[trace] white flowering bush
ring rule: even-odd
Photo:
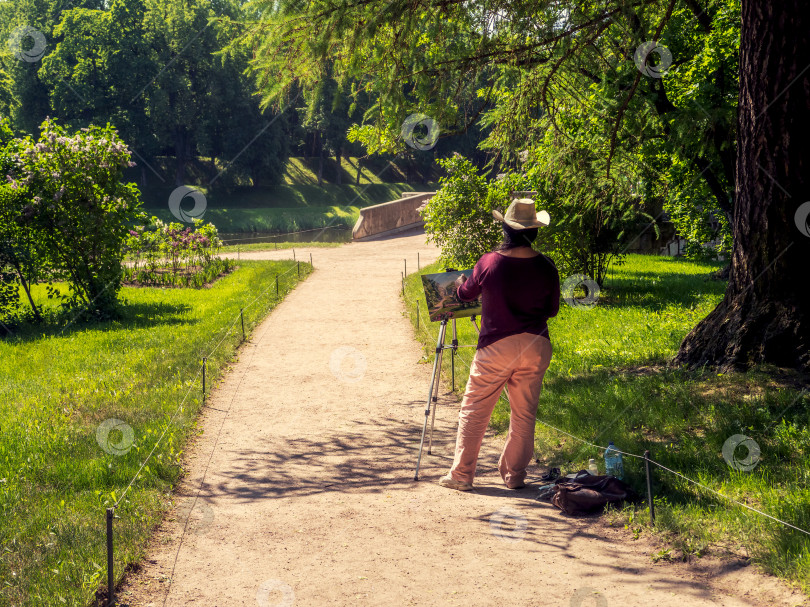
[[[114,317],[122,278],[122,260],[124,256],[124,243],[129,234],[129,226],[146,217],[139,209],[139,193],[135,184],[122,183],[123,170],[132,164],[129,150],[111,126],[91,126],[71,135],[50,119],[42,124],[40,138],[36,142],[30,137],[16,140],[11,147],[11,161],[5,177],[7,190],[26,201],[18,217],[18,222],[37,242],[46,258],[39,260],[49,267],[53,278],[68,281],[71,292],[62,305],[71,308],[80,306],[96,318]]]

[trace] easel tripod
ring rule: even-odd
[[[445,344],[445,338],[448,319],[444,318],[441,322],[438,335],[429,392],[426,405],[424,422],[415,472],[414,480],[419,481],[418,476],[429,416],[431,420],[428,450],[428,454],[431,454],[433,433],[435,421],[435,413],[438,401],[438,396],[443,350],[451,349],[451,373],[452,389],[455,390],[455,356],[459,347],[475,347],[471,346],[459,346],[457,336],[456,318],[452,318],[452,339],[451,344]],[[480,333],[475,316],[471,316],[471,320],[476,327],[476,331]]]

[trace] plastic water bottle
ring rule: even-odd
[[[611,440],[604,454],[606,473],[606,475],[612,475],[619,479],[623,479],[623,465],[622,456]]]
[[[589,472],[593,475],[598,475],[598,467],[595,461],[595,459],[591,458],[589,460],[588,468]]]

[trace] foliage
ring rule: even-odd
[[[81,306],[92,315],[102,318],[114,314],[117,294],[121,283],[121,262],[128,225],[144,215],[139,211],[138,189],[133,185],[121,183],[123,169],[131,164],[129,152],[112,127],[89,127],[69,137],[64,128],[50,120],[43,123],[40,138],[36,142],[29,137],[19,141],[13,167],[7,177],[12,191],[26,199],[20,220],[25,229],[32,232],[31,240],[42,246],[45,261],[55,277],[70,281],[72,293],[62,305],[68,307]]]
[[[0,2],[0,36],[6,40],[10,31],[19,26],[35,27],[45,38],[47,46],[42,59],[28,63],[5,56],[10,82],[13,125],[20,132],[32,133],[47,115],[72,128],[111,123],[140,158],[141,180],[145,184],[156,155],[172,154],[175,158],[175,183],[180,186],[194,155],[214,158],[208,178],[224,186],[247,181],[277,183],[289,150],[284,134],[286,117],[260,110],[251,79],[245,72],[251,48],[235,47],[223,52],[236,34],[244,9],[238,0],[199,1],[115,0],[104,2],[93,0],[21,0],[10,7]],[[0,69],[0,110],[4,100],[3,73]]]
[[[12,332],[12,327],[27,318],[41,319],[40,313],[30,296],[30,282],[47,277],[48,269],[42,245],[25,227],[22,221],[26,198],[8,177],[0,183],[0,322],[2,322],[0,334],[8,334]],[[0,175],[9,176],[16,164],[15,159],[21,143],[14,139],[6,119],[0,119]],[[20,305],[20,287],[24,290],[30,304],[30,311],[24,311]]]
[[[532,149],[524,168],[527,181],[536,192],[538,206],[548,211],[551,219],[550,225],[538,233],[538,245],[550,254],[562,275],[585,274],[602,286],[610,263],[622,263],[624,252],[645,225],[657,231],[653,217],[645,211],[643,199],[635,184],[626,179],[605,179],[598,169],[598,161],[591,150],[567,142],[553,130],[549,130],[547,143]]]
[[[376,104],[349,133],[373,151],[402,149],[401,121],[411,112],[420,111],[439,121],[444,132],[481,128],[487,136],[480,146],[491,152],[496,173],[515,167],[520,151],[549,145],[548,130],[552,129],[578,148],[590,148],[590,172],[608,180],[627,179],[645,189],[643,200],[676,201],[691,211],[669,212],[678,229],[696,239],[719,239],[728,244],[728,220],[733,210],[736,107],[740,11],[739,0],[697,2],[646,0],[631,5],[617,0],[607,2],[513,1],[489,0],[473,5],[435,0],[374,0],[357,4],[335,4],[320,0],[311,2],[256,0],[252,4],[262,15],[252,30],[259,49],[253,65],[260,73],[265,102],[282,102],[297,90],[316,90],[328,65],[339,82],[352,82],[352,90],[373,93]],[[634,60],[635,51],[647,41],[656,41],[673,52],[673,65],[655,77],[644,74]],[[652,66],[658,55],[652,52],[640,68]],[[706,222],[710,215],[718,217],[711,228]],[[704,212],[691,212],[700,203]],[[557,155],[562,171],[565,159]]]
[[[471,268],[481,255],[492,250],[499,241],[502,232],[500,226],[492,216],[493,202],[502,208],[503,201],[490,196],[487,180],[481,176],[469,160],[459,155],[437,161],[448,175],[441,178],[439,191],[427,203],[421,213],[425,221],[425,230],[429,241],[440,247],[440,260],[443,265],[458,268]]]
[[[458,155],[437,161],[448,174],[440,180],[440,190],[427,203],[422,212],[428,239],[441,249],[440,259],[445,266],[470,267],[485,253],[494,249],[502,239],[501,224],[493,219],[492,210],[504,212],[518,191],[535,191],[536,208],[548,211],[551,218],[550,226],[539,229],[536,246],[551,257],[563,275],[586,274],[601,285],[611,263],[621,263],[623,252],[639,230],[642,221],[650,222],[653,218],[641,208],[640,196],[632,194],[632,187],[625,188],[588,173],[591,168],[586,150],[568,150],[563,151],[567,159],[566,171],[557,171],[558,164],[542,156],[542,150],[535,150],[528,156],[523,172],[510,171],[490,180],[480,175],[470,160]]]
[[[222,244],[214,225],[195,218],[193,228],[177,223],[166,224],[154,216],[150,218],[150,230],[145,226],[136,226],[130,231],[125,243],[125,249],[134,264],[124,268],[124,283],[145,286],[189,286],[200,287],[232,269],[233,261],[229,259],[220,259],[217,254]]]

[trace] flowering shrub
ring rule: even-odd
[[[112,127],[90,126],[71,136],[50,119],[42,124],[40,138],[36,142],[30,137],[14,140],[9,146],[11,162],[5,178],[6,188],[16,200],[26,200],[17,217],[18,224],[41,248],[40,266],[47,266],[53,279],[69,281],[72,293],[62,305],[68,307],[81,306],[97,318],[113,317],[122,276],[123,245],[128,234],[127,226],[146,217],[139,209],[139,193],[135,184],[122,184],[123,168],[133,165],[129,151]]]
[[[130,231],[125,243],[132,265],[125,267],[125,282],[140,285],[181,286],[201,286],[233,268],[233,262],[228,259],[220,259],[216,255],[222,244],[215,226],[200,219],[194,219],[194,228],[178,223],[167,224],[156,217],[151,217],[149,225],[136,227]]]

